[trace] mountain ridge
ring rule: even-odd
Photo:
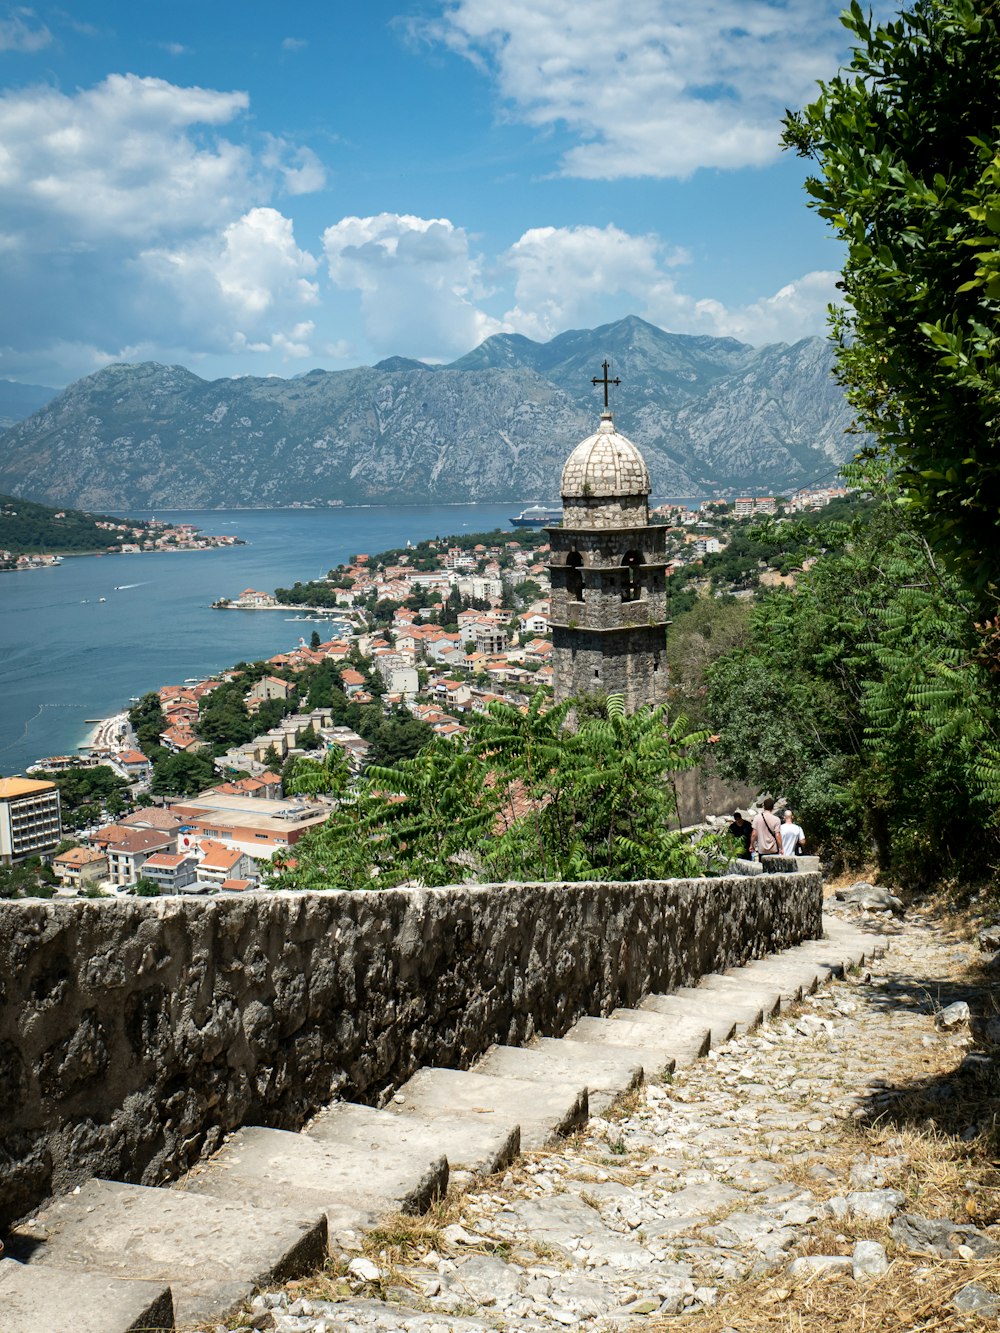
[[[602,401],[590,382],[606,357],[623,381],[612,404],[619,427],[644,451],[657,495],[725,489],[791,489],[837,467],[857,446],[844,434],[852,415],[831,374],[833,358],[828,342],[818,338],[757,348],[728,339],[671,334],[631,316],[594,330],[570,330],[543,344],[518,335],[497,334],[452,364],[432,366],[403,356],[339,372],[315,369],[291,379],[247,376],[210,381],[179,365],[115,363],[77,382],[3,435],[0,487],[49,502],[115,509],[247,505],[440,502],[556,496],[564,457],[593,429]]]

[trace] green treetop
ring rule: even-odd
[[[834,318],[841,375],[862,425],[872,431],[897,466],[904,503],[918,511],[930,540],[988,606],[994,604],[1000,585],[1000,464],[996,424],[1000,401],[1000,370],[996,361],[1000,336],[1000,37],[995,0],[917,0],[894,21],[876,25],[855,0],[842,20],[858,41],[846,72],[822,85],[818,100],[786,119],[784,143],[813,160],[819,172],[806,182],[812,205],[848,247],[841,285],[848,303]]]

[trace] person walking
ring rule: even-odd
[[[792,810],[787,808],[784,813],[784,822],[781,827],[781,837],[783,854],[788,857],[799,855],[805,844],[804,830],[795,822]]]
[[[750,859],[750,843],[752,835],[752,828],[750,822],[745,819],[740,811],[736,809],[733,813],[733,821],[729,826],[729,834],[741,844],[741,850],[737,859]]]
[[[769,855],[780,855],[782,851],[781,832],[781,821],[773,814],[774,800],[768,796],[762,803],[763,807],[753,821],[750,845],[751,854],[755,851],[762,857]]]

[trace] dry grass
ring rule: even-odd
[[[728,1328],[743,1333],[964,1333],[971,1327],[970,1317],[952,1310],[949,1303],[961,1288],[974,1281],[1000,1294],[1000,1277],[995,1260],[942,1262],[895,1258],[883,1278],[862,1286],[847,1278],[808,1281],[793,1285],[784,1273],[749,1281],[728,1290],[716,1307],[702,1314],[652,1319],[643,1325],[652,1333],[671,1333],[682,1329],[689,1333],[721,1333]],[[850,1252],[842,1244],[834,1252]]]

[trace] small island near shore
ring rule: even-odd
[[[60,509],[0,493],[0,572],[39,568],[61,564],[64,556],[123,554],[188,550],[203,550],[246,544],[235,535],[208,535],[192,524],[175,524],[165,520],[124,518],[71,509]]]

